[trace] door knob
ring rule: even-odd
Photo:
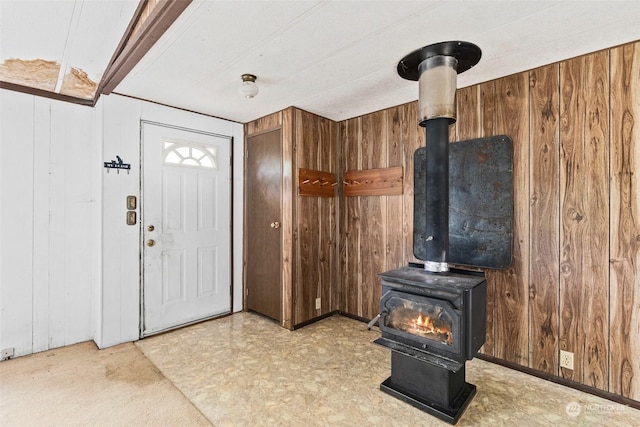
[[[155,245],[155,240],[151,239],[149,239],[149,241],[148,239],[146,243],[147,245],[147,246],[151,247]]]
[[[280,224],[277,220],[276,222],[272,222],[270,225],[271,227],[276,229],[280,228]]]
[[[148,231],[151,232],[155,230],[155,229],[154,225],[149,225],[147,228]]]

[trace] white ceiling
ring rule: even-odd
[[[241,122],[247,122],[290,106],[295,106],[335,120],[342,120],[417,99],[417,83],[401,79],[396,72],[397,62],[411,51],[432,43],[451,40],[462,40],[476,43],[484,52],[480,64],[459,76],[458,87],[463,87],[632,41],[640,40],[640,0],[559,1],[509,0],[341,1],[201,1],[195,0],[125,79],[116,87],[115,92]],[[69,13],[59,12],[79,2],[88,7],[97,3],[110,10],[96,16],[81,16],[84,42],[89,44],[67,58],[97,76],[113,54],[114,42],[100,39],[113,31],[110,24],[115,23],[122,36],[124,16],[135,8],[137,1],[50,0],[45,7],[32,7],[28,18],[7,16],[6,0],[0,0],[2,19],[1,57],[43,57],[45,47],[56,39],[65,40],[71,28]],[[260,93],[254,99],[245,99],[239,93],[242,73],[257,74]]]

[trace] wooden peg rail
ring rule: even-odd
[[[309,169],[299,168],[298,185],[298,194],[302,196],[310,196],[333,197],[335,196],[335,187],[337,184],[334,174],[328,172],[318,171]]]
[[[356,170],[346,171],[343,183],[345,187],[344,196],[365,196],[388,195],[403,195],[403,167],[392,167],[383,169]]]

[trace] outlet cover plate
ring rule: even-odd
[[[572,370],[574,369],[574,354],[571,352],[569,352],[562,350],[560,352],[560,367]]]
[[[315,302],[315,306],[316,310],[322,309],[321,308],[321,298],[316,298]]]
[[[1,360],[6,360],[14,356],[15,352],[15,348],[8,348],[1,350],[0,359]]]

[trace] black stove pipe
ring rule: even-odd
[[[426,129],[426,218],[430,219],[426,222],[425,269],[434,272],[448,272],[449,226],[449,125],[453,121],[449,118],[432,118],[421,123]]]
[[[449,124],[456,122],[456,105],[455,101],[456,83],[456,75],[465,71],[477,64],[481,56],[481,49],[473,43],[461,41],[449,41],[426,46],[407,55],[398,63],[397,70],[401,77],[419,82],[419,125],[426,127],[426,201],[425,215],[426,221],[426,234],[424,268],[430,272],[449,272],[447,261],[449,246]]]

